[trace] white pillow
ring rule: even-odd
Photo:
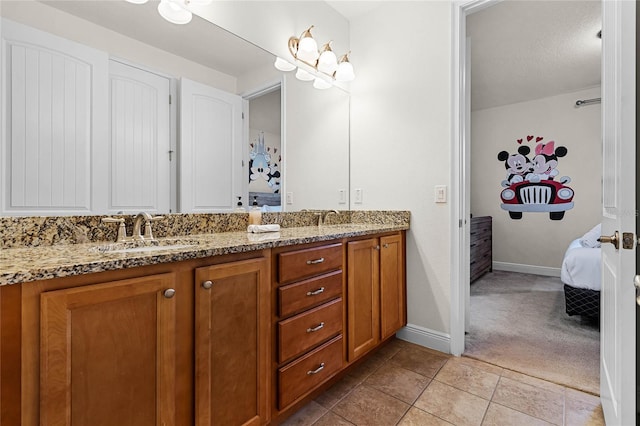
[[[601,224],[598,224],[586,233],[579,239],[580,243],[583,247],[592,248],[597,248],[601,247],[601,243],[597,240],[601,235]]]

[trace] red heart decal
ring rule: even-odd
[[[544,137],[536,137],[536,142],[538,142],[544,139],[542,138]]]
[[[517,143],[520,144],[522,144],[523,140],[524,139],[517,139]]]
[[[531,141],[533,138],[533,136],[527,136],[527,141]]]

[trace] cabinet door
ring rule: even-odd
[[[248,260],[200,268],[196,270],[196,412],[196,425],[219,425],[229,426],[242,425],[257,425],[266,423],[268,418],[268,370],[270,355],[268,346],[270,313],[269,308],[269,264],[266,258]]]
[[[349,361],[354,360],[377,345],[380,340],[379,315],[379,250],[378,239],[372,239],[348,242],[348,353]]]
[[[381,237],[380,242],[380,306],[381,338],[384,339],[392,335],[403,326],[406,324],[406,307],[405,286],[404,247],[402,234]]]
[[[175,425],[175,300],[172,294],[175,279],[174,274],[170,273],[42,293],[41,298],[41,425],[103,425],[107,426]]]

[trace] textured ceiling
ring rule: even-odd
[[[467,34],[471,39],[471,98],[472,110],[488,108],[536,99],[600,85],[601,40],[596,36],[601,27],[601,1],[503,1],[469,16],[467,20]]]

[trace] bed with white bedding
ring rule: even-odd
[[[565,254],[561,269],[561,280],[564,285],[566,311],[568,315],[580,315],[599,318],[600,306],[601,272],[601,251],[600,244],[597,240],[600,234],[600,228],[599,224],[581,238],[572,241]]]

